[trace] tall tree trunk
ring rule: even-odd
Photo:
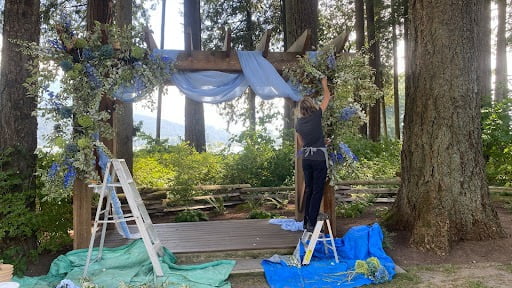
[[[0,149],[15,148],[22,158],[12,162],[15,167],[10,167],[28,179],[32,179],[36,166],[36,159],[34,153],[37,147],[37,118],[31,114],[38,108],[35,99],[27,97],[27,92],[23,84],[30,75],[24,64],[36,60],[18,51],[21,46],[11,41],[18,40],[38,43],[40,36],[40,23],[39,14],[40,0],[22,1],[6,0],[4,8],[4,16],[1,65],[0,72]],[[31,187],[35,187],[36,183],[32,182]]]
[[[356,43],[356,49],[359,53],[362,51],[365,45],[365,31],[364,4],[364,0],[355,0],[355,21]],[[366,138],[368,135],[368,125],[366,121],[359,127],[359,131],[362,136]],[[367,105],[362,105],[363,110],[365,113],[369,110]]]
[[[408,53],[410,77],[408,78],[410,89],[406,98],[401,171],[401,186],[395,202],[390,220],[394,226],[411,232],[411,244],[422,250],[429,250],[445,256],[454,241],[491,239],[501,237],[505,235],[491,202],[485,176],[480,123],[480,109],[481,99],[478,92],[482,85],[482,80],[477,78],[481,68],[476,60],[481,56],[483,15],[481,11],[485,5],[482,0],[472,0],[463,2],[445,1],[413,1],[409,3],[409,13],[411,21]]]
[[[202,152],[206,151],[205,125],[204,118],[204,110],[203,103],[192,100],[186,97],[185,102],[185,141],[189,142],[198,152]],[[201,30],[200,7],[200,0],[188,0],[184,2],[184,20],[185,32],[189,27],[192,35],[192,50],[201,50]],[[191,45],[188,41],[185,41],[185,45]]]
[[[155,138],[160,141],[161,127],[161,120],[162,102],[162,98],[164,90],[164,86],[160,86],[158,89],[157,111],[156,128],[156,133]],[[162,13],[161,20],[160,49],[164,49],[165,27],[166,4],[166,0],[162,0]]]
[[[507,7],[506,0],[496,0],[498,8],[498,20],[497,33],[496,37],[497,39],[496,48],[495,89],[495,95],[494,99],[497,103],[507,98],[508,93],[507,62],[507,57],[506,16],[506,9]]]
[[[83,179],[77,178],[74,183],[73,196],[73,219],[74,241],[73,245],[74,249],[88,248],[91,235],[91,212],[92,192]],[[113,4],[112,0],[105,1],[103,0],[88,0],[87,5],[87,29],[90,31],[95,28],[93,23],[96,21],[103,24],[112,23],[112,14]],[[106,96],[101,98],[100,109],[107,111],[110,113],[113,111],[113,101]],[[113,140],[103,138],[102,141],[110,151],[113,151]],[[109,124],[112,124],[112,117]]]
[[[380,62],[380,55],[379,42],[376,35],[374,0],[367,0],[366,5],[367,28],[370,57],[369,64],[374,70],[375,79],[374,82],[377,87],[381,89],[383,88],[382,74]],[[380,139],[381,131],[381,103],[382,99],[378,99],[374,105],[370,106],[368,113],[369,118],[368,121],[368,127],[369,139],[373,141],[377,141]]]
[[[282,0],[284,15],[284,23],[283,27],[285,39],[285,45],[284,50],[287,51],[290,47],[302,34],[306,29],[310,29],[311,33],[311,41],[305,50],[312,50],[312,48],[318,46],[318,0],[305,1],[297,0]],[[294,101],[288,99],[284,101],[283,127],[284,131],[291,131],[294,127],[294,111],[296,104]],[[290,138],[293,134],[285,132],[283,136],[283,142],[291,142],[293,138]]]
[[[283,0],[285,15],[285,29],[284,33],[285,39],[285,43],[289,46],[284,46],[287,51],[293,43],[298,39],[306,29],[310,29],[311,33],[311,41],[305,50],[311,50],[312,47],[317,47],[318,35],[318,0],[307,1],[295,0]],[[295,170],[296,216],[296,220],[302,220],[304,216],[304,208],[303,204],[304,196],[304,182],[302,166],[302,159],[299,157],[295,157]],[[286,100],[284,106],[284,131],[292,131],[295,122],[293,110],[297,104],[291,101]],[[283,137],[294,135],[295,146],[296,150],[299,149],[297,142],[297,135],[284,133]],[[290,141],[290,139],[283,138],[283,141]]]
[[[253,15],[251,2],[250,0],[246,0],[245,23],[246,21],[247,33],[245,33],[249,36],[244,38],[244,46],[246,50],[254,50],[256,46],[255,41],[252,36],[255,34],[255,28],[253,24],[252,15]],[[249,86],[246,96],[248,105],[247,109],[249,121],[249,131],[256,131],[256,95],[254,91]]]
[[[393,82],[394,116],[394,132],[396,140],[401,138],[400,132],[400,128],[399,91],[398,70],[397,39],[397,26],[400,23],[399,18],[397,6],[398,4],[396,0],[391,0],[392,13],[392,43],[393,65]]]
[[[31,57],[19,52],[20,46],[11,40],[18,40],[39,43],[40,37],[40,0],[34,0],[20,1],[16,0],[6,0],[4,6],[2,53],[0,71],[0,151],[5,151],[10,148],[14,148],[14,155],[6,156],[13,158],[1,167],[2,173],[11,170],[15,171],[24,183],[8,185],[9,189],[4,188],[0,193],[6,195],[16,193],[18,199],[25,197],[25,204],[28,209],[36,210],[36,184],[34,175],[36,171],[36,157],[34,153],[37,147],[37,118],[31,114],[37,107],[36,101],[32,98],[27,97],[27,91],[23,85],[30,73],[26,68],[26,64],[35,60]],[[17,257],[26,257],[36,245],[36,237],[13,237],[5,234],[0,241],[0,251],[5,251],[13,244],[27,249],[17,254]],[[4,211],[0,211],[0,218],[5,217]],[[29,191],[27,197],[19,193]]]
[[[132,103],[123,102],[116,100],[116,108],[113,114],[113,125],[114,137],[113,154],[117,158],[125,160],[129,170],[133,172],[133,107]],[[120,27],[126,27],[132,24],[132,0],[117,0],[115,10],[116,8],[116,24]]]
[[[491,39],[491,0],[482,0],[482,8],[480,11],[482,19],[480,27],[481,45],[477,45],[478,52],[481,56],[477,57],[480,71],[477,75],[477,79],[480,84],[478,88],[478,94],[481,100],[482,107],[490,107],[492,103],[492,81],[491,58],[491,46],[492,48]]]

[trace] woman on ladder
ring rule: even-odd
[[[322,115],[329,103],[331,96],[327,83],[327,79],[324,75],[321,79],[323,98],[319,107],[311,97],[303,97],[298,104],[298,112],[299,116],[295,125],[295,129],[298,134],[298,141],[299,147],[302,147],[302,166],[305,182],[305,206],[304,227],[308,232],[312,232],[316,224],[323,195],[324,185],[326,180],[328,159],[326,146],[322,126]]]

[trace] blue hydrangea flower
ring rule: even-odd
[[[67,171],[65,175],[64,176],[64,183],[63,181],[64,188],[67,188],[73,185],[76,175],[76,171],[72,164],[68,163],[67,166]]]
[[[60,166],[59,164],[54,162],[48,171],[47,177],[50,179],[54,179],[60,168]]]
[[[75,143],[71,143],[66,145],[65,150],[68,153],[73,154],[79,151],[78,147]]]
[[[351,159],[352,161],[357,162],[359,161],[358,157],[354,154],[346,144],[342,143],[339,144],[340,152],[343,154],[347,157]]]
[[[49,45],[54,48],[58,50],[63,50],[64,52],[65,48],[64,45],[57,39],[52,39],[48,40]]]
[[[340,120],[344,121],[348,121],[349,120],[358,113],[358,109],[356,107],[352,106],[350,106],[343,108],[340,112]]]
[[[327,64],[329,68],[329,69],[334,70],[336,67],[336,60],[334,54],[330,54],[327,58]]]
[[[102,84],[98,77],[96,75],[96,71],[94,67],[88,63],[85,65],[85,69],[89,80],[95,88],[100,88]]]
[[[58,94],[52,91],[47,91],[48,101],[49,105],[53,108],[57,110],[62,108],[64,106],[59,98]]]
[[[92,51],[89,49],[85,48],[80,51],[78,52],[82,54],[80,55],[83,60],[88,61],[94,59],[94,55]]]

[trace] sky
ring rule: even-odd
[[[184,37],[183,18],[180,14],[183,9],[183,4],[182,0],[168,0],[166,3],[166,13],[164,43],[164,49],[184,50]],[[168,86],[166,94],[162,98],[162,118],[176,123],[183,124],[184,122],[185,98],[175,86]],[[162,1],[158,1],[156,9],[150,11],[150,27],[153,32],[153,36],[158,46],[160,46],[161,36]],[[204,103],[204,115],[206,125],[210,125],[219,128],[226,128],[227,124],[225,120],[218,114],[216,105]],[[156,106],[154,112],[144,107],[144,101],[134,104],[134,112],[139,114],[157,116]],[[156,91],[153,96],[155,104],[159,96]],[[234,127],[234,130],[242,129],[239,127]]]

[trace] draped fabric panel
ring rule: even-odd
[[[285,97],[296,101],[300,100],[301,96],[296,89],[287,84],[273,66],[262,55],[262,51],[238,51],[238,56],[243,73],[228,73],[216,71],[185,72],[179,71],[171,74],[171,80],[185,96],[195,101],[199,102],[215,104],[232,100],[243,95],[244,91],[250,86],[255,91],[256,95],[265,100],[269,100],[279,97],[283,98]],[[126,102],[134,102],[139,99],[140,91],[147,89],[136,77],[131,85],[125,85],[114,93],[114,97]],[[176,50],[167,50],[155,49],[150,57],[157,59],[158,58],[168,63],[173,63],[182,51]]]

